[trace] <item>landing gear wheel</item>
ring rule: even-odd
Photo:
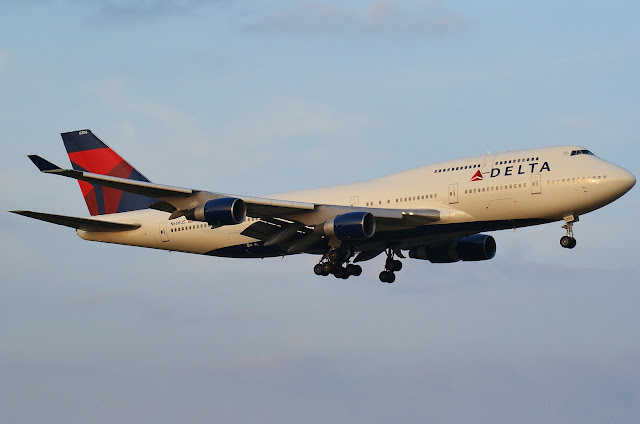
[[[386,271],[382,271],[379,275],[379,278],[381,282],[389,283],[393,283],[395,280],[395,275],[392,271],[384,270]]]
[[[340,262],[343,258],[343,253],[336,249],[332,250],[328,253],[328,259],[332,262]]]
[[[314,273],[319,276],[323,276],[324,274],[323,265],[321,264],[316,264],[314,267]]]
[[[399,271],[402,269],[403,265],[401,261],[399,260],[393,260],[393,267],[390,269],[393,271]]]
[[[342,267],[338,267],[334,272],[335,279],[336,278],[341,279],[345,279],[349,278],[350,275],[346,269]]]
[[[333,264],[329,262],[324,262],[326,263],[322,264],[322,275],[327,276],[331,274],[334,268]]]
[[[358,265],[353,264],[349,264],[348,266],[347,264],[346,271],[351,275],[356,276],[360,276],[362,273],[362,267]]]
[[[575,238],[568,236],[563,236],[560,240],[560,244],[563,248],[572,249],[576,246],[577,243]]]

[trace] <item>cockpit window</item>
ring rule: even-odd
[[[580,155],[584,154],[587,155],[594,155],[591,151],[587,150],[574,150],[571,152],[571,156]]]

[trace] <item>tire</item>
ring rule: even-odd
[[[387,283],[391,284],[392,283],[396,280],[396,277],[394,273],[390,271],[388,273],[389,275],[387,281]]]
[[[402,269],[403,265],[401,261],[399,260],[394,260],[393,263],[393,267],[392,271],[399,271]]]
[[[323,265],[321,264],[316,264],[314,267],[314,271],[315,275],[321,276],[324,275]]]
[[[572,240],[576,240],[571,237],[567,236],[563,236],[560,240],[560,245],[564,248],[572,248]]]
[[[346,268],[350,275],[356,276],[360,276],[362,273],[362,267],[358,265],[353,264],[349,264]]]
[[[345,268],[339,267],[334,273],[335,278],[341,279],[339,278],[345,279],[345,274],[347,279],[349,275],[346,270]]]
[[[331,250],[328,255],[329,260],[333,262],[339,262],[342,256],[342,254],[337,250]]]
[[[327,276],[331,274],[334,268],[332,264],[328,262],[324,262],[326,263],[322,264],[323,274],[321,275]]]
[[[379,275],[379,280],[382,282],[387,283],[388,275],[388,271],[382,271]]]

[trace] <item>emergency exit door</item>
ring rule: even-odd
[[[454,204],[458,203],[458,184],[450,184],[449,187],[449,204]]]

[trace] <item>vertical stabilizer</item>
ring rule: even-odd
[[[89,130],[80,130],[61,134],[65,147],[74,170],[147,182],[150,181],[97,137]],[[94,185],[83,181],[78,181],[91,216],[145,209],[157,201],[156,199],[98,185]]]

